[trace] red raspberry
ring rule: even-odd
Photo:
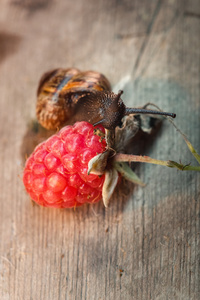
[[[26,189],[32,199],[37,203],[43,206],[63,208],[67,208],[81,205],[87,202],[92,203],[98,202],[102,197],[102,188],[105,177],[104,175],[100,176],[93,174],[88,175],[88,162],[96,155],[105,151],[106,147],[106,142],[104,136],[105,130],[101,125],[96,127],[86,122],[78,122],[71,126],[66,126],[58,133],[52,136],[46,141],[37,146],[35,150],[26,162],[23,177],[23,181]],[[101,134],[95,133],[94,131],[95,127],[99,129]]]

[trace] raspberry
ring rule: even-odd
[[[94,203],[99,201],[102,197],[102,189],[105,178],[105,175],[87,174],[88,170],[88,162],[96,155],[104,152],[106,148],[105,133],[105,129],[100,125],[95,127],[87,122],[78,122],[71,126],[67,126],[61,129],[61,131],[51,137],[46,141],[37,146],[35,150],[27,160],[24,171],[23,178],[24,185],[31,198],[40,205],[48,207],[66,208],[79,206],[85,203]]]

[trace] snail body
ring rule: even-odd
[[[86,121],[92,124],[102,124],[107,129],[111,130],[120,124],[122,118],[126,115],[143,113],[168,115],[175,118],[175,114],[149,110],[140,108],[127,108],[121,98],[122,90],[117,94],[111,92],[111,87],[109,81],[103,74],[93,71],[82,72],[75,68],[70,68],[68,69],[56,69],[48,72],[43,75],[39,83],[37,94],[37,101],[36,112],[39,123],[47,129],[52,129],[52,130],[60,128],[66,124],[71,124],[77,121]]]

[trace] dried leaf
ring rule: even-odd
[[[97,155],[90,160],[88,164],[88,176],[91,172],[93,174],[100,175],[104,174],[106,166],[107,166],[107,160],[110,152],[111,151],[107,150],[106,151]]]
[[[105,179],[102,191],[103,204],[104,202],[105,207],[108,207],[109,201],[112,195],[117,184],[119,175],[118,174],[117,170],[113,168],[105,172]]]

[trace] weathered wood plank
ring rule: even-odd
[[[144,189],[126,183],[114,193],[109,209],[105,209],[102,203],[81,207],[75,210],[56,210],[32,206],[23,188],[22,179],[23,159],[21,155],[23,138],[27,131],[28,124],[35,116],[35,96],[38,80],[42,73],[55,67],[67,67],[74,66],[84,70],[93,69],[102,72],[108,77],[115,88],[123,87],[126,104],[138,106],[150,101],[169,111],[177,112],[176,123],[187,135],[198,151],[200,142],[199,126],[200,108],[200,80],[199,76],[200,50],[199,1],[97,1],[49,1],[48,0],[1,1],[0,22],[1,26],[0,35],[0,134],[1,138],[0,149],[0,197],[1,201],[0,220],[0,299],[90,299],[189,299],[195,300],[199,298],[199,247],[200,177],[198,173],[182,172],[151,165],[138,165],[136,171],[147,185]],[[170,124],[165,122],[151,143],[145,146],[145,154],[160,159],[182,160],[186,163],[195,163],[182,139]]]

